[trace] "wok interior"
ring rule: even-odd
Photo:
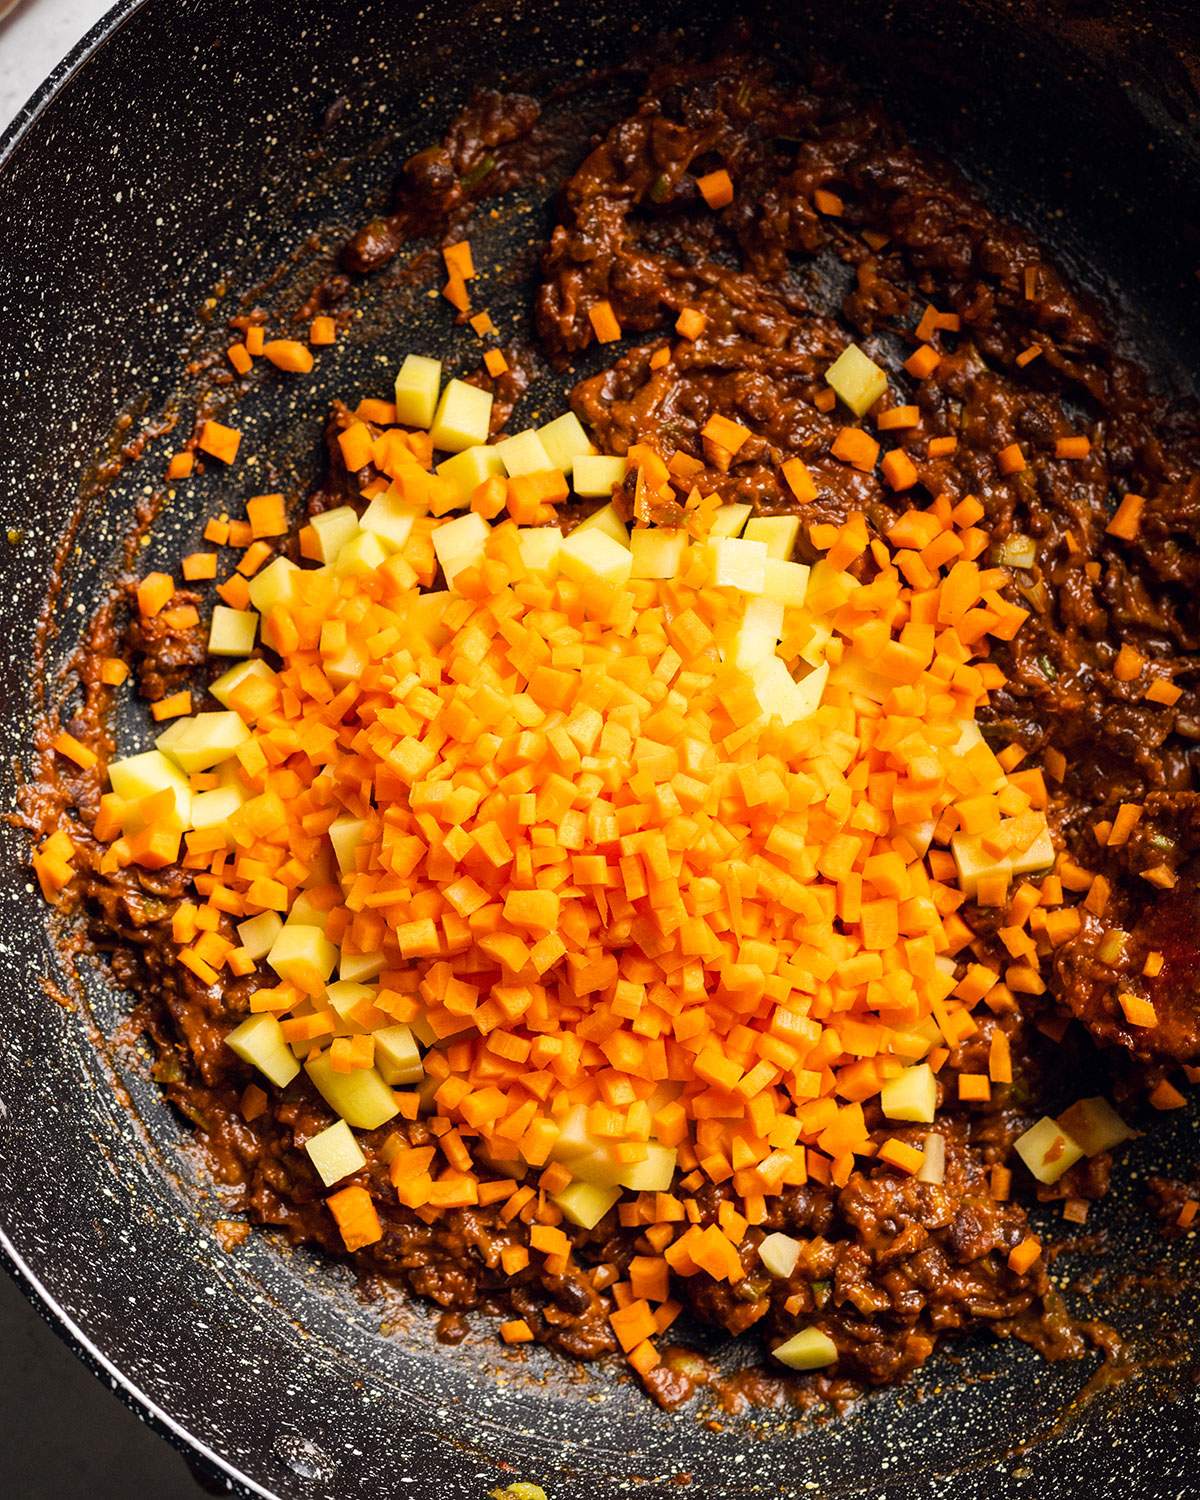
[[[986,1495],[999,1472],[1059,1484],[1112,1471],[1114,1445],[1145,1493],[1174,1493],[1172,1431],[1196,1407],[1159,1405],[1179,1377],[1167,1369],[1105,1394],[1055,1430],[1094,1366],[1047,1366],[1026,1348],[976,1341],[943,1355],[911,1385],[873,1395],[851,1419],[829,1424],[761,1410],[708,1427],[713,1411],[662,1414],[628,1380],[535,1353],[513,1362],[483,1325],[454,1350],[437,1345],[426,1309],[359,1297],[347,1270],[257,1235],[226,1255],[214,1228],[226,1214],[183,1124],[171,1117],[121,1024],[130,1006],[93,963],[80,964],[87,998],[73,1010],[50,1002],[38,976],[74,991],[29,890],[21,835],[6,829],[0,926],[8,1000],[0,1067],[0,1165],[6,1233],[47,1294],[148,1399],[219,1456],[273,1492],[302,1495],[393,1493],[434,1478],[441,1494],[481,1494],[501,1471],[547,1483],[556,1500],[644,1478],[643,1492],[675,1494],[684,1473],[710,1494],[813,1485],[820,1494],[849,1494],[950,1472],[962,1491]],[[379,0],[348,13],[329,5],[213,0],[181,8],[150,0],[67,85],[12,150],[0,183],[0,305],[21,310],[0,329],[11,429],[0,445],[0,480],[22,540],[4,554],[6,749],[19,757],[35,706],[37,615],[94,453],[115,451],[157,413],[189,398],[185,360],[223,347],[222,322],[248,302],[286,311],[323,272],[348,229],[385,202],[396,164],[434,138],[476,83],[520,85],[541,96],[590,67],[650,48],[658,28],[682,23],[704,49],[727,22],[718,7],[662,3],[606,11],[546,3],[425,13]],[[1186,387],[1200,320],[1195,278],[1196,102],[1170,42],[1189,43],[1187,18],[1163,11],[1155,36],[1119,13],[1062,30],[1053,11],[1036,22],[1014,5],[918,2],[883,21],[877,7],[781,5],[763,11],[759,41],[786,59],[816,44],[877,90],[915,135],[965,166],[995,206],[1030,221],[1070,271],[1120,299],[1124,324],[1165,380]],[[302,491],[317,473],[319,421],[333,396],[383,394],[400,355],[415,348],[463,369],[473,356],[445,306],[426,298],[426,283],[386,273],[355,291],[362,320],[307,381],[257,384],[237,408],[258,472],[208,473],[165,505],[139,566],[171,565],[217,508],[256,487]],[[1195,1151],[1179,1116],[1123,1158],[1103,1211],[1110,1285],[1139,1267],[1163,1272],[1096,1311],[1151,1341],[1182,1328],[1198,1297],[1182,1257],[1155,1238],[1135,1177]],[[87,497],[54,615],[51,665],[62,665],[119,562],[121,540],[163,471],[169,438]],[[549,224],[547,182],[521,192],[531,211],[479,230],[479,260],[529,269],[533,239]],[[487,286],[489,306],[507,325],[526,316],[528,286],[519,275]],[[569,96],[558,103],[563,141],[585,142],[590,123]],[[525,407],[559,406],[573,376],[547,373]],[[707,1335],[706,1350],[726,1365],[749,1355]]]

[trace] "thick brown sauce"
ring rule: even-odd
[[[754,433],[727,472],[709,467],[700,485],[769,512],[790,507],[777,476],[783,458],[802,455],[821,489],[805,518],[826,521],[860,508],[877,528],[926,495],[979,496],[996,539],[1020,532],[1036,538],[1037,561],[1015,579],[1034,616],[1002,660],[1010,681],[985,715],[996,747],[1018,740],[1036,765],[1048,747],[1067,756],[1051,817],[1065,847],[1113,883],[1111,907],[1043,963],[1048,995],[1020,1009],[982,1014],[980,1033],[956,1049],[942,1073],[946,1182],[927,1186],[868,1166],[839,1191],[808,1185],[773,1201],[767,1225],[806,1240],[805,1272],[784,1283],[763,1275],[749,1236],[738,1288],[695,1275],[677,1286],[693,1314],[737,1334],[756,1327],[772,1342],[815,1320],[839,1345],[837,1376],[805,1381],[792,1398],[848,1400],[865,1384],[894,1382],[926,1361],[941,1338],[983,1327],[1033,1343],[1050,1357],[1078,1356],[1091,1341],[1113,1352],[1110,1334],[1070,1323],[1043,1259],[1022,1276],[1007,1269],[1007,1252],[1029,1232],[1024,1204],[993,1200],[987,1174],[1036,1115],[1071,1101],[1056,1091],[1090,1036],[1124,1060],[1116,1084],[1129,1097],[1199,1049],[1195,888],[1198,623],[1193,598],[1200,575],[1200,444],[1195,423],[1149,395],[1139,370],[1115,355],[1098,313],[1069,290],[1032,241],[992,216],[945,167],[910,150],[883,116],[819,73],[800,85],[750,58],[650,73],[633,113],[612,123],[563,187],[534,302],[541,353],[562,365],[592,340],[588,307],[607,298],[633,343],[608,369],[575,387],[571,402],[606,452],[643,440],[706,459],[697,433],[714,410],[744,422]],[[221,1181],[239,1189],[247,1218],[340,1253],[321,1187],[301,1147],[330,1117],[303,1077],[251,1123],[239,1107],[249,1074],[221,1043],[264,975],[207,989],[172,962],[168,917],[185,884],[178,870],[100,878],[88,829],[101,786],[98,775],[65,770],[45,756],[24,805],[29,824],[42,832],[71,817],[83,871],[71,893],[118,978],[146,994],[137,1016],[158,1047],[157,1078],[201,1134]],[[609,1218],[577,1239],[572,1273],[503,1275],[499,1253],[526,1234],[490,1209],[462,1209],[430,1224],[396,1204],[377,1150],[391,1128],[365,1140],[367,1181],[384,1217],[385,1238],[355,1259],[443,1308],[439,1336],[457,1343],[472,1308],[525,1317],[540,1341],[584,1361],[614,1351],[605,1289],[646,1244]],[[405,163],[394,213],[365,225],[345,249],[354,274],[376,272],[416,236],[459,238],[476,200],[515,184],[547,158],[534,100],[485,92],[457,118],[443,142]],[[920,489],[901,499],[827,453],[842,416],[815,407],[825,368],[853,336],[893,372],[890,400],[919,406],[921,428],[897,434],[920,474]],[[120,597],[98,615],[77,665],[84,696],[71,731],[109,754],[108,699],[95,667],[123,633],[143,696],[153,701],[204,672],[204,629],[171,632],[155,620],[126,626]],[[984,1106],[958,1107],[952,1082],[958,1070],[983,1071],[994,1027],[1010,1036],[1018,1081]],[[961,317],[962,333],[941,336],[937,377],[917,385],[899,371],[926,301]],[[1116,682],[1111,662],[1128,640],[1184,691],[1171,709],[1141,702],[1142,684]],[[662,1405],[676,1406],[713,1375],[698,1357],[672,1348],[646,1384]],[[1090,824],[1121,800],[1146,800],[1147,816],[1120,852],[1098,848]],[[1107,1189],[1109,1159],[1078,1165],[1040,1199],[1097,1198]],[[1129,1029],[1114,1001],[1117,983],[1144,986],[1164,1020],[1154,1033]],[[1138,540],[1115,541],[1104,527],[1126,490],[1150,498]],[[716,215],[699,200],[694,176],[722,164],[738,184],[732,208]],[[649,367],[683,306],[702,309],[708,322],[697,342],[675,341],[667,370]],[[312,511],[359,496],[331,440],[329,472],[309,502]],[[498,424],[527,386],[521,361],[496,386]],[[1053,458],[1056,437],[1089,432],[1092,455],[1072,464]],[[1019,440],[1030,466],[1013,480],[999,476],[993,455]],[[1132,935],[1115,967],[1096,954],[1103,930],[1116,924]],[[1141,875],[1154,864],[1177,874],[1181,892],[1166,900]],[[1083,1022],[1056,1045],[1037,1026],[1058,1010]],[[975,914],[980,958],[997,955],[994,915]],[[747,1375],[728,1401],[773,1399],[774,1386]],[[818,187],[844,198],[844,216],[822,218],[811,206]],[[723,1190],[706,1185],[695,1194],[703,1223],[714,1220]],[[1150,949],[1165,953],[1162,975],[1147,985],[1139,970]],[[958,438],[954,455],[931,460],[926,445],[934,435]],[[340,277],[317,300],[329,307],[346,291]],[[848,288],[837,300],[819,290],[838,275]],[[1041,357],[1020,369],[1015,356],[1036,342]],[[428,1135],[420,1121],[400,1128],[415,1145]]]

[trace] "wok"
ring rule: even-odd
[[[1195,1170],[1194,1116],[1181,1111],[1125,1153],[1090,1251],[1059,1262],[1063,1283],[1102,1270],[1091,1306],[1130,1337],[1142,1372],[1080,1398],[1096,1364],[1049,1366],[1023,1346],[979,1339],[946,1351],[908,1386],[878,1393],[835,1422],[779,1411],[662,1413],[614,1369],[582,1370],[536,1352],[514,1360],[483,1326],[457,1349],[438,1346],[427,1310],[360,1296],[349,1270],[256,1234],[228,1252],[218,1238],[229,1207],[148,1075],[147,1054],[123,1025],[131,1003],[92,961],[66,962],[27,874],[25,836],[5,827],[0,874],[0,1246],[21,1283],[86,1359],[169,1437],[244,1493],[290,1497],[479,1496],[507,1477],[541,1481],[555,1500],[620,1493],[721,1495],[1138,1494],[1149,1500],[1195,1491],[1199,1297],[1189,1241],[1163,1242],[1143,1209],[1145,1175]],[[678,24],[711,38],[724,15],[706,0],[630,0],[610,10],[569,0],[445,6],[320,0],[124,0],[55,73],[0,142],[0,489],[10,541],[0,533],[4,794],[9,806],[32,720],[120,559],[120,540],[162,473],[171,438],[151,438],[143,462],[112,461],[158,414],[191,410],[185,361],[223,348],[222,321],[252,301],[288,308],[330,263],[345,232],[386,203],[397,163],[434,138],[477,83],[516,79],[540,94]],[[1200,349],[1198,19],[1193,6],[1065,3],[780,4],[762,13],[765,41],[795,54],[816,42],[882,95],[913,134],[962,164],[998,209],[1029,222],[1076,277],[1101,291],[1163,382],[1186,392]],[[387,273],[355,290],[361,321],[307,382],[259,384],[238,407],[254,453],[274,455],[270,488],[301,489],[316,473],[318,419],[335,393],[383,394],[400,353],[414,347],[463,364],[464,341],[418,283]],[[242,498],[246,480],[210,472],[164,506],[143,566],[170,565],[223,498]],[[531,182],[520,235],[487,239],[485,259],[526,266],[548,218],[548,183]],[[552,108],[568,160],[592,127],[568,94]],[[518,275],[487,288],[494,315],[526,318],[529,291]],[[549,375],[529,401],[561,400],[567,378]],[[730,1365],[746,1354],[708,1336],[704,1347]]]

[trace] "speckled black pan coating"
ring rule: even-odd
[[[793,1424],[767,1412],[705,1426],[712,1410],[666,1416],[611,1370],[581,1371],[536,1353],[515,1361],[483,1329],[455,1350],[438,1346],[424,1311],[362,1300],[347,1270],[256,1236],[228,1255],[215,1238],[223,1204],[119,1029],[129,1002],[90,967],[74,1010],[45,994],[43,976],[70,990],[24,867],[23,839],[6,829],[0,871],[0,1245],[29,1289],[85,1357],[147,1417],[252,1494],[305,1497],[479,1497],[505,1476],[542,1481],[554,1500],[636,1492],[711,1496],[1135,1496],[1151,1500],[1197,1493],[1196,1238],[1163,1243],[1140,1208],[1147,1170],[1195,1171],[1195,1109],[1122,1155],[1118,1190],[1088,1221],[1109,1235],[1096,1311],[1132,1335],[1144,1356],[1163,1346],[1181,1357],[1060,1418],[1094,1367],[1045,1365],[1027,1348],[981,1342],[945,1353],[914,1384],[874,1396],[847,1420]],[[35,628],[56,551],[88,470],[122,411],[140,423],[177,400],[186,432],[196,387],[180,378],[185,353],[222,344],[196,312],[225,280],[216,323],[238,309],[240,295],[315,234],[274,297],[306,284],[366,201],[381,205],[400,154],[431,139],[474,83],[531,71],[545,81],[609,58],[671,18],[712,29],[706,4],[625,4],[333,5],[324,0],[151,0],[120,5],[49,82],[0,144],[0,603],[5,758],[19,756],[32,713]],[[974,171],[995,203],[1030,220],[1080,276],[1123,290],[1131,336],[1168,379],[1186,387],[1200,343],[1195,6],[909,2],[892,11],[875,3],[778,6],[776,39],[795,52],[821,27],[854,70],[881,81],[901,118]],[[317,422],[331,394],[384,394],[398,356],[412,346],[464,364],[468,348],[442,304],[386,278],[361,291],[362,321],[306,382],[257,381],[238,409],[248,455],[273,453],[276,465],[205,475],[168,502],[148,557],[169,563],[221,500],[279,486],[296,493],[313,470]],[[63,660],[113,568],[135,505],[158,485],[169,438],[88,505],[56,614],[52,664]],[[511,263],[542,231],[544,207],[537,190],[476,243],[476,261]],[[521,291],[492,285],[487,303],[508,320],[524,316]],[[528,401],[562,404],[550,379]],[[1150,1269],[1150,1284],[1121,1286],[1123,1274]],[[1090,1263],[1060,1260],[1064,1281]]]

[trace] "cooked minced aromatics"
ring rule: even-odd
[[[1150,913],[1149,896],[1175,890],[1188,845],[1160,831],[1184,785],[1186,752],[1171,750],[1174,601],[1131,611],[1150,586],[1138,539],[1179,477],[1159,449],[1159,482],[1106,447],[1103,420],[1072,427],[1062,401],[1075,384],[1146,416],[1138,382],[1029,244],[892,139],[878,119],[742,62],[661,73],[568,185],[537,301],[538,331],[551,355],[648,332],[550,422],[509,433],[495,399],[520,355],[489,348],[481,375],[449,379],[438,360],[407,352],[389,396],[334,413],[330,478],[297,521],[282,495],[257,495],[205,532],[238,560],[204,609],[218,554],[200,551],[131,585],[128,644],[153,715],[152,741],[106,753],[102,709],[130,669],[98,647],[87,659],[88,710],[47,742],[78,779],[74,817],[60,798],[33,861],[48,899],[85,910],[123,978],[149,974],[167,1090],[194,1117],[253,1217],[349,1253],[451,1311],[487,1305],[508,1344],[540,1340],[583,1359],[620,1349],[664,1405],[683,1399],[697,1376],[663,1341],[683,1305],[737,1334],[760,1322],[779,1366],[882,1383],[924,1362],[941,1333],[985,1323],[1060,1355],[1080,1352],[1020,1199],[1057,1199],[1081,1223],[1130,1127],[1105,1096],[1069,1090],[1072,1012],[1144,1069],[1115,1081],[1162,1110],[1186,1103],[1166,1069],[1196,1056],[1195,1008],[1182,1002],[1179,925]],[[351,263],[372,270],[420,228],[444,234],[447,298],[466,321],[475,273],[463,215],[514,139],[533,152],[537,109],[483,98],[446,146],[409,162],[398,212],[355,238]],[[838,323],[789,284],[791,258],[834,250],[857,270]],[[294,376],[313,366],[309,346],[248,327],[228,358],[244,374],[260,355]],[[1104,744],[1069,761],[1087,693],[1101,697]],[[209,420],[197,435],[201,452],[235,463],[239,432]],[[1163,732],[1128,743],[1113,699]],[[1094,776],[1122,754],[1140,758],[1141,778]],[[334,342],[336,320],[317,317],[308,344]],[[1091,593],[1107,567],[1109,624]]]

